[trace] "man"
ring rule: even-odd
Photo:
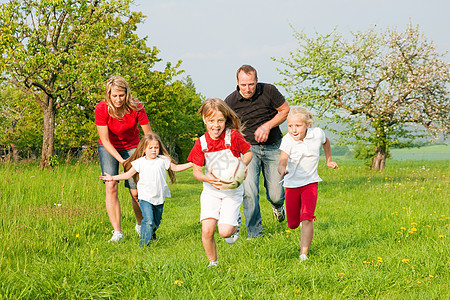
[[[284,192],[281,182],[281,177],[277,171],[280,155],[279,147],[282,139],[282,135],[279,125],[285,121],[289,112],[289,106],[285,99],[275,86],[267,83],[258,83],[257,72],[251,65],[242,65],[237,72],[237,89],[224,100],[237,114],[244,126],[243,134],[246,140],[250,142],[253,158],[248,166],[247,177],[244,183],[244,195],[243,208],[247,229],[247,239],[262,236],[263,232],[259,202],[259,176],[262,169],[267,198],[272,205],[274,215],[280,223],[285,219],[284,200]]]

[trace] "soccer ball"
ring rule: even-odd
[[[240,186],[244,180],[246,167],[244,163],[229,152],[224,151],[212,161],[209,165],[212,174],[217,178],[223,182],[221,189],[225,190],[234,189]]]

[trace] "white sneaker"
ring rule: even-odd
[[[306,255],[306,254],[301,254],[299,257],[299,261],[301,262],[309,259],[308,258]]]
[[[218,260],[214,261],[211,261],[209,262],[208,267],[217,267],[218,265]]]
[[[140,237],[141,228],[141,225],[137,224],[135,226],[135,230]]]
[[[238,218],[238,223],[236,232],[231,236],[227,238],[225,238],[225,242],[229,244],[232,244],[236,242],[239,237],[240,233],[240,231],[242,216],[240,212]]]
[[[113,235],[111,239],[110,238],[109,242],[120,242],[123,238],[123,233],[120,231],[113,231]]]

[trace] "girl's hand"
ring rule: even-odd
[[[206,178],[206,182],[208,182],[210,184],[215,188],[219,190],[221,189],[222,185],[222,181],[221,181],[211,173],[212,169],[206,174],[205,173]]]
[[[112,181],[113,179],[111,175],[105,172],[105,175],[104,176],[100,176],[100,179],[106,181]]]
[[[328,162],[327,161],[327,166],[333,169],[337,169],[338,167],[337,163],[336,163],[332,161]]]

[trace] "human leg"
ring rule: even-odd
[[[125,181],[125,185],[129,190],[131,197],[131,199],[133,210],[135,214],[137,227],[141,225],[141,222],[143,218],[141,210],[139,204],[137,186],[137,184],[135,183],[133,178],[131,178]],[[135,148],[127,150],[119,151],[119,154],[125,159],[127,159],[135,152],[136,148]]]
[[[300,224],[301,199],[301,188],[286,188],[285,193],[286,216],[287,221],[289,229],[296,229]]]
[[[156,235],[155,233],[158,228],[159,228],[162,218],[164,203],[159,205],[154,205],[154,211],[153,209],[154,216],[155,226],[153,231],[152,240],[155,240],[156,239]]]
[[[139,200],[139,202],[143,216],[143,219],[141,225],[140,243],[139,246],[142,247],[149,245],[151,243],[155,227],[156,227],[155,223],[154,212],[155,209],[153,204],[143,200]]]
[[[114,181],[104,181],[106,194],[105,199],[106,210],[112,226],[115,232],[119,232],[121,235],[121,212],[120,203],[118,197],[118,182]],[[106,150],[103,145],[98,145],[98,152],[102,174],[107,173],[111,175],[118,175],[119,162],[111,155]]]
[[[312,241],[313,235],[313,221],[315,218],[314,214],[317,202],[318,183],[313,183],[306,186],[302,187],[301,200],[301,207],[300,220],[302,224],[301,229],[300,255],[307,255]]]
[[[278,172],[278,165],[280,156],[279,143],[271,145],[264,145],[263,155],[262,162],[262,170],[264,178],[264,185],[266,189],[267,200],[272,204],[274,214],[277,220],[280,222],[284,221],[285,217],[285,211],[283,206],[285,197],[284,192],[283,186],[280,182],[282,179],[281,175]]]
[[[210,262],[214,262],[217,261],[217,254],[216,243],[214,238],[214,234],[217,222],[217,220],[212,218],[209,218],[202,220],[202,241],[207,257]]]
[[[259,199],[259,178],[261,167],[261,155],[260,146],[256,145],[252,145],[251,150],[253,153],[253,157],[250,163],[247,167],[247,176],[244,182],[244,186],[243,209],[247,230],[247,238],[251,238],[263,235],[263,230],[260,210]]]

